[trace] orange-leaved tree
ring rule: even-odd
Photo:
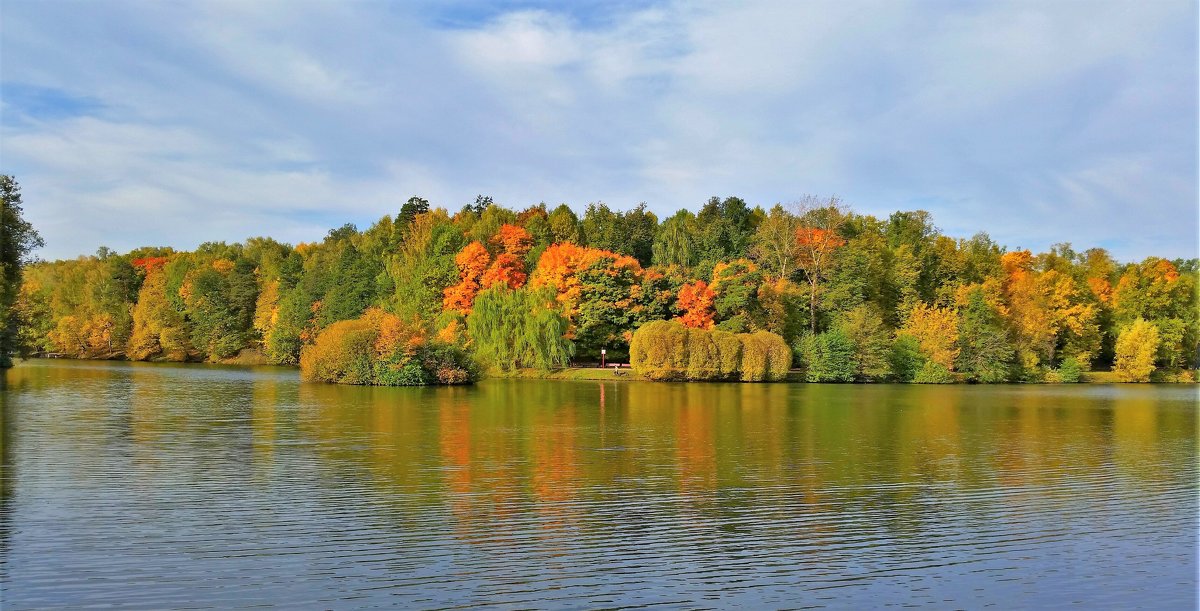
[[[685,313],[677,319],[684,325],[691,328],[711,329],[714,325],[714,303],[716,296],[713,290],[701,279],[680,288],[677,306]]]
[[[524,257],[530,250],[533,242],[531,234],[521,226],[509,224],[502,224],[490,241],[499,248],[501,253],[508,254],[518,258]]]
[[[444,289],[443,306],[445,310],[455,310],[465,314],[469,313],[476,294],[481,290],[483,277],[489,266],[491,258],[485,247],[477,240],[466,245],[455,257],[455,262],[459,270],[460,282]]]
[[[528,284],[535,289],[545,286],[554,287],[556,300],[570,324],[568,336],[576,341],[577,355],[589,357],[598,356],[601,349],[606,347],[619,349],[627,342],[641,309],[639,304],[644,273],[638,261],[632,257],[600,249],[580,247],[568,241],[549,246],[540,257]]]
[[[518,289],[524,285],[527,278],[524,263],[518,256],[508,252],[504,252],[497,256],[495,260],[483,275],[481,279],[482,289],[487,289],[499,284],[504,284],[513,289]]]
[[[542,254],[530,279],[530,285],[536,288],[544,286],[553,286],[556,290],[556,298],[564,307],[564,314],[570,319],[574,318],[581,300],[582,285],[580,276],[581,272],[603,262],[604,275],[615,276],[628,272],[640,278],[644,272],[637,260],[629,256],[594,248],[582,247],[570,242],[552,244]]]

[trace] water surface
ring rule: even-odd
[[[120,604],[145,608],[274,605],[286,608],[437,607],[878,607],[891,604],[970,608],[1047,606],[1192,608],[1196,607],[1197,390],[1189,386],[890,386],[669,384],[492,380],[471,388],[358,388],[299,383],[295,370],[35,360],[10,371],[0,398],[0,607],[14,609]]]

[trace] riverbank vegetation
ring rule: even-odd
[[[23,268],[33,250],[43,245],[42,239],[30,223],[23,218],[22,198],[19,184],[10,175],[0,175],[0,371],[13,366],[12,355],[20,351],[20,339],[21,321],[16,307],[22,284]]]
[[[222,361],[256,353],[271,364],[300,365],[309,379],[366,384],[451,383],[470,381],[481,368],[500,373],[556,370],[571,363],[630,360],[647,378],[777,380],[791,366],[810,382],[1076,382],[1094,370],[1109,371],[1117,381],[1189,379],[1195,366],[1200,326],[1197,314],[1197,260],[1148,259],[1121,264],[1100,247],[1079,251],[1064,243],[1042,253],[1003,247],[982,233],[964,239],[945,236],[924,211],[902,211],[883,218],[852,212],[837,199],[807,197],[794,204],[757,208],[736,197],[710,199],[695,212],[684,209],[660,221],[644,204],[621,212],[601,203],[588,205],[581,218],[567,205],[507,209],[482,196],[452,215],[416,196],[363,231],[350,224],[333,230],[320,242],[289,245],[261,236],[234,244],[213,241],[188,252],[149,246],[121,254],[102,247],[95,255],[28,266],[17,306],[25,350],[81,358]]]

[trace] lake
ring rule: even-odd
[[[31,360],[10,371],[0,398],[3,470],[0,476],[0,594],[5,610],[117,604],[146,608],[275,605],[287,608],[428,607],[804,607],[867,608],[896,604],[967,608],[1048,606],[1195,608],[1197,584],[1197,390],[1195,386],[966,386],[679,384],[497,380],[456,388],[360,388],[301,383],[294,369]]]

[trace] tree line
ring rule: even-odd
[[[1076,381],[1086,371],[1113,368],[1120,380],[1188,377],[1196,365],[1200,326],[1197,310],[1198,260],[1150,258],[1121,264],[1100,247],[1077,251],[1064,242],[1042,253],[1004,248],[983,232],[966,239],[943,235],[926,211],[901,211],[884,218],[854,212],[836,198],[809,197],[764,209],[736,197],[711,198],[695,212],[685,209],[661,220],[643,204],[625,211],[594,202],[580,216],[566,204],[511,210],[482,195],[453,214],[416,196],[363,231],[350,224],[331,231],[319,242],[290,245],[262,236],[239,243],[209,242],[189,252],[148,246],[121,254],[102,247],[94,256],[27,265],[15,309],[22,349],[80,358],[219,361],[253,354],[270,363],[300,366],[307,359],[315,380],[334,377],[366,384],[472,380],[478,370],[551,369],[597,360],[604,349],[610,360],[626,360],[636,330],[653,321],[674,321],[683,328],[779,336],[808,381]],[[318,353],[343,362],[316,362]]]

